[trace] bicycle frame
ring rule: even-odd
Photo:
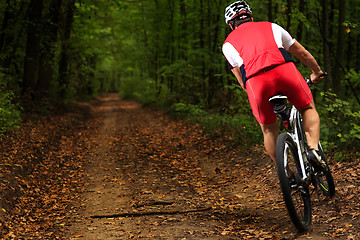
[[[300,133],[302,131],[300,114],[297,109],[293,105],[291,108],[289,119],[290,125],[292,126],[292,130],[286,132],[289,134],[296,144],[298,152],[299,159],[302,175],[302,180],[306,181],[307,179],[308,181],[308,174],[306,173],[306,169],[305,164],[307,164],[306,152],[304,144],[304,139],[301,139],[305,136],[301,136]]]

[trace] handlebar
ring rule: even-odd
[[[310,78],[305,78],[305,80],[309,87],[310,86],[313,84],[313,83]],[[328,75],[327,72],[326,72],[321,69],[321,71],[324,73],[320,75],[319,78],[324,77],[326,77]]]

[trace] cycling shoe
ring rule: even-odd
[[[314,167],[317,170],[325,170],[327,169],[327,165],[324,159],[322,159],[321,155],[319,150],[311,149],[310,149],[308,153],[308,158],[310,162]]]

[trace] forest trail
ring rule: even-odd
[[[360,239],[359,222],[360,203],[355,190],[358,182],[350,181],[352,172],[340,164],[332,165],[340,173],[334,176],[339,185],[337,194],[332,200],[315,194],[313,205],[313,223],[309,232],[302,235],[297,233],[289,219],[280,192],[275,169],[268,158],[261,150],[245,152],[238,148],[228,146],[220,141],[207,137],[197,128],[172,119],[163,112],[141,106],[133,101],[123,100],[116,94],[106,94],[99,98],[100,102],[95,108],[99,114],[101,126],[93,140],[92,148],[88,150],[85,165],[85,176],[83,190],[73,213],[69,214],[71,220],[66,233],[66,239],[183,239],[348,239]],[[359,171],[359,164],[353,166],[353,171]],[[351,199],[348,194],[354,195]]]

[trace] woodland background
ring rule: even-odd
[[[222,44],[230,30],[224,21],[224,8],[233,1],[221,0],[122,0],[15,0],[0,0],[0,133],[4,139],[8,133],[21,126],[26,112],[32,111],[45,115],[57,110],[60,104],[69,104],[80,99],[90,99],[104,92],[119,92],[123,98],[132,98],[145,105],[150,105],[168,109],[174,116],[185,117],[200,124],[212,134],[222,135],[236,143],[261,143],[261,132],[252,114],[245,94],[229,71],[221,51]],[[322,121],[322,141],[331,157],[341,160],[359,155],[360,139],[360,13],[360,0],[249,0],[255,21],[273,21],[284,27],[315,56],[321,66],[330,75],[320,84],[312,88]],[[298,63],[299,70],[306,76],[310,74],[309,70]]]

